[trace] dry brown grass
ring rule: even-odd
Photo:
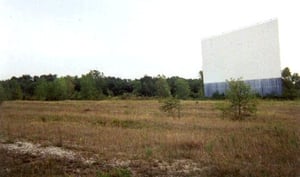
[[[299,128],[300,110],[300,101],[294,101],[260,101],[257,116],[244,121],[233,121],[221,118],[221,114],[216,110],[214,101],[182,101],[182,118],[171,118],[159,110],[159,101],[153,100],[107,100],[105,101],[70,101],[54,102],[20,101],[5,102],[1,107],[0,128],[0,140],[5,143],[17,141],[28,141],[46,146],[50,145],[59,146],[78,152],[87,157],[93,157],[99,162],[110,162],[118,160],[125,161],[130,159],[128,166],[136,176],[200,176],[295,176],[299,175],[299,148],[300,144],[299,140],[300,134]],[[181,170],[170,168],[179,160],[184,160],[185,164],[194,168],[189,168],[181,164]],[[170,164],[164,167],[159,167],[166,163]],[[97,170],[95,166],[90,168]],[[185,172],[184,169],[191,169]]]

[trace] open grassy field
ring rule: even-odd
[[[229,119],[223,119],[219,111],[215,108],[216,102],[212,101],[182,101],[182,118],[172,118],[159,110],[160,103],[156,100],[107,100],[103,101],[72,101],[50,102],[28,101],[12,101],[4,102],[1,107],[0,124],[0,176],[139,176],[252,176],[267,176],[276,177],[300,175],[300,101],[259,101],[258,111],[256,116],[244,121],[233,121]],[[48,147],[57,148],[70,152],[69,156],[54,156],[41,150]],[[40,149],[23,151],[7,147],[23,147],[25,142]]]

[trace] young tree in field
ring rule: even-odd
[[[155,80],[156,90],[156,96],[161,97],[159,98],[163,98],[170,97],[171,96],[170,89],[170,88],[165,77],[166,76],[161,75],[163,76],[158,75],[156,82]]]
[[[187,81],[181,78],[177,78],[175,81],[175,97],[179,98],[180,99],[187,99],[189,97],[190,93],[190,89],[189,85]]]
[[[177,117],[180,118],[181,116],[181,107],[180,100],[176,98],[170,97],[162,101],[162,105],[160,107],[161,111],[162,111],[173,117]]]
[[[223,111],[225,111],[230,115],[231,115],[233,119],[238,119],[240,120],[245,118],[245,116],[251,115],[251,114],[256,112],[256,107],[257,103],[256,101],[254,92],[252,91],[250,86],[240,79],[235,80],[231,79],[232,80],[228,81],[227,80],[228,88],[225,93],[226,100],[230,101],[229,102],[229,106]]]

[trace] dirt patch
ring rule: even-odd
[[[33,156],[40,156],[46,158],[54,158],[65,159],[71,161],[79,161],[85,164],[91,164],[95,163],[95,160],[91,158],[87,159],[88,158],[84,158],[78,153],[72,152],[74,151],[64,149],[60,147],[56,147],[52,146],[44,147],[39,144],[33,144],[29,142],[25,142],[17,141],[17,142],[9,144],[0,144],[0,148],[5,149],[11,152],[13,152],[19,154],[29,154]]]
[[[68,176],[69,174],[73,174],[81,176],[92,176],[101,171],[110,171],[113,169],[126,169],[130,171],[133,176],[143,177],[150,176],[201,176],[210,174],[214,167],[204,167],[199,164],[187,159],[177,160],[170,162],[152,159],[153,160],[126,160],[114,159],[98,162],[101,161],[90,158],[85,158],[81,156],[79,152],[76,152],[59,147],[50,146],[48,147],[44,147],[39,144],[35,144],[28,142],[24,142],[18,141],[18,142],[7,144],[0,144],[0,149],[3,155],[2,159],[6,161],[9,160],[11,164],[0,164],[3,170],[0,173],[3,176],[13,176],[19,173],[30,175],[32,172],[35,176],[40,173],[41,168],[46,169],[50,168],[50,172],[45,172],[50,176],[58,173]]]
[[[47,156],[61,158],[65,158],[70,160],[74,160],[76,155],[74,152],[60,148],[61,147],[48,146],[50,147],[41,147],[41,145],[39,144],[34,144],[27,142],[21,142],[19,141],[12,144],[2,144],[1,147],[8,150],[9,151],[13,151],[17,153],[26,154],[30,154],[36,156]]]

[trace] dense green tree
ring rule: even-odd
[[[153,77],[148,76],[144,76],[144,77],[140,79],[141,86],[140,93],[142,96],[151,97],[155,96],[156,91],[155,80]]]
[[[34,93],[34,87],[35,87],[33,78],[29,75],[22,75],[21,77],[17,78],[16,78],[18,83],[19,83],[20,86],[23,94],[23,99],[31,99]]]
[[[133,92],[132,93],[136,96],[141,96],[141,88],[142,88],[140,80],[136,79],[132,81]]]
[[[0,105],[5,99],[6,101],[6,97],[4,87],[3,88],[2,83],[0,83]]]
[[[165,76],[161,75],[158,75],[158,76],[155,82],[156,88],[156,96],[161,97],[159,98],[164,98],[172,96],[171,95],[170,88],[167,81]]]
[[[65,78],[57,78],[52,82],[48,83],[48,89],[47,100],[63,100],[68,98],[68,92],[67,83]]]
[[[133,93],[134,89],[133,85],[134,87],[134,82],[132,80],[128,79],[124,79],[124,82],[123,87],[124,93],[122,94],[127,93],[131,93],[129,94]]]
[[[176,83],[175,85],[176,80],[180,77],[174,76],[173,77],[167,78],[167,81],[170,88],[171,95],[174,97],[176,97]]]
[[[190,93],[190,88],[188,83],[185,79],[181,78],[177,78],[175,82],[175,96],[180,99],[187,99],[189,97]]]
[[[201,71],[199,71],[199,78],[197,79],[186,79],[188,82],[190,89],[191,93],[190,91],[190,97],[193,98],[203,98],[204,96],[204,89],[203,76],[203,72]]]
[[[98,99],[100,94],[97,89],[95,80],[93,78],[91,74],[85,74],[87,75],[82,75],[82,77],[80,79],[80,95],[81,99],[88,99],[86,100]]]
[[[287,67],[283,69],[281,75],[282,75],[283,89],[283,97],[289,99],[295,99],[297,96],[297,90],[296,85],[295,85],[297,81],[296,80],[298,79],[297,74],[293,75],[291,73],[289,68]]]
[[[41,75],[40,78],[42,78],[46,80],[47,82],[51,82],[55,80],[57,77],[57,75],[56,74],[52,75],[54,74],[49,74],[47,75]]]
[[[97,95],[96,99],[103,97],[103,90],[105,90],[105,86],[104,73],[100,72],[96,70],[92,70],[87,74],[91,76],[94,81],[97,92],[98,95]]]
[[[12,78],[12,79],[8,81],[8,86],[6,90],[6,92],[8,95],[9,99],[14,100],[19,100],[23,99],[23,95],[22,90],[20,86],[15,77]]]
[[[187,79],[188,85],[189,83],[190,91],[190,97],[193,98],[200,98],[201,96],[201,83],[200,79]]]
[[[294,73],[292,76],[293,83],[296,90],[297,98],[300,98],[300,77],[298,73]]]
[[[74,77],[68,76],[64,77],[63,77],[66,87],[66,99],[72,99],[74,97],[75,91],[75,82]]]
[[[111,77],[107,77],[106,79],[105,77],[106,89],[106,94],[109,96],[118,96],[122,95],[126,92],[127,92],[126,88],[128,85],[127,81],[125,80],[123,80],[119,78]]]
[[[46,80],[47,79],[41,78],[38,80],[37,81],[36,86],[34,90],[34,97],[35,95],[36,99],[41,100],[45,100],[47,99],[48,91],[48,84]]]

